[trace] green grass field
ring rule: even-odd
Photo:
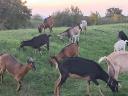
[[[55,69],[55,67],[51,67],[48,61],[50,55],[53,55],[59,52],[63,47],[67,45],[68,41],[69,40],[65,40],[64,42],[60,41],[57,35],[59,32],[63,32],[66,28],[64,27],[54,28],[53,31],[52,36],[50,39],[50,49],[49,54],[45,49],[43,52],[43,56],[38,53],[35,54],[33,49],[27,46],[25,51],[16,49],[20,46],[19,45],[22,40],[30,39],[34,36],[40,35],[39,34],[37,30],[38,29],[24,29],[14,30],[0,31],[0,53],[5,52],[7,52],[11,54],[16,57],[19,61],[25,64],[28,57],[31,56],[36,60],[36,65],[37,69],[36,72],[30,71],[25,77],[23,81],[23,85],[21,90],[20,92],[16,92],[16,82],[12,77],[11,75],[6,72],[4,76],[4,80],[3,84],[0,84],[0,96],[53,96],[54,84],[58,77],[59,77],[58,70]],[[113,50],[113,45],[117,40],[117,35],[118,31],[123,30],[128,36],[128,24],[113,24],[111,25],[90,26],[89,25],[86,35],[82,33],[80,39],[80,56],[86,58],[91,59],[97,62],[100,57],[110,54]],[[87,86],[87,82],[83,80],[73,79],[69,79],[63,84],[61,92],[61,96],[86,96],[87,92],[86,88]],[[127,74],[122,74],[119,76],[119,80],[121,80],[122,88],[119,89],[119,93],[115,95],[117,96],[128,96],[128,92],[127,94],[128,88],[128,78]],[[103,81],[99,81],[102,89],[105,95],[106,96],[113,96],[113,95],[111,91],[106,85]],[[100,96],[97,88],[92,82],[91,84],[91,90],[92,96]],[[101,65],[104,69],[105,71],[107,68],[107,64],[103,63]]]

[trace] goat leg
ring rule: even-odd
[[[90,81],[89,82],[88,80],[87,89],[88,96],[91,96],[90,89]]]
[[[66,73],[65,75],[61,76],[60,74],[60,76],[56,83],[54,94],[54,96],[60,96],[60,89],[61,85],[65,82],[68,76]]]
[[[49,43],[47,43],[47,51],[49,51]]]
[[[3,82],[3,74],[0,74],[1,80],[1,85]]]
[[[61,74],[55,84],[54,95],[55,96],[60,96],[58,92],[58,88],[61,77]]]
[[[21,88],[21,81],[18,81],[17,87],[16,91],[19,91]]]
[[[98,80],[92,80],[98,87],[99,91],[101,95],[101,96],[105,96],[104,95],[102,91],[98,82],[96,81]]]
[[[4,73],[2,69],[1,69],[0,73],[1,83],[2,85],[3,81],[3,73]]]
[[[34,49],[34,54],[36,54],[36,49]]]
[[[118,82],[118,78],[120,67],[116,67],[115,74],[114,73],[114,77]],[[119,82],[118,85],[120,89],[122,86]]]
[[[99,85],[98,84],[99,91],[101,95],[101,96],[105,96],[104,95]]]
[[[38,50],[40,54],[41,56],[42,54],[41,48],[38,48]]]

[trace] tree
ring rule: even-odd
[[[53,13],[53,16],[55,21],[55,25],[58,26],[73,26],[79,23],[80,23],[80,22],[83,17],[83,15],[80,9],[76,6],[77,7],[72,6],[69,8],[67,8],[61,12],[60,11]]]
[[[72,20],[73,24],[77,24],[80,23],[81,19],[82,19],[83,15],[80,9],[76,6],[77,7],[71,6],[70,11],[71,12]]]
[[[28,9],[26,5],[25,6],[26,2],[27,1],[23,2],[20,0],[0,0],[0,25],[3,27],[0,27],[2,29],[16,29],[18,28],[27,26],[29,22],[31,15],[31,9]]]
[[[38,14],[36,14],[32,16],[32,19],[35,20],[39,20],[43,21],[42,17]]]
[[[43,23],[43,18],[38,14],[36,14],[32,16],[30,21],[31,23],[30,27],[35,28],[37,28],[40,23]]]
[[[124,16],[122,14],[122,10],[118,8],[109,8],[108,10],[107,8],[107,12],[106,17],[109,17],[110,18],[112,22],[120,22],[123,18]]]
[[[122,10],[118,8],[111,8],[107,9],[106,17],[111,17],[115,15],[119,15],[124,16],[122,14]]]
[[[91,14],[89,17],[90,17],[91,24],[98,24],[98,21],[100,17],[100,15],[96,10],[95,14],[93,11]]]

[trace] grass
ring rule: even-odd
[[[57,53],[67,44],[68,40],[63,41],[65,42],[60,41],[57,35],[59,32],[63,32],[66,28],[64,27],[54,28],[53,31],[52,36],[50,39],[50,50],[49,54],[46,50],[43,51],[43,55],[38,54],[35,54],[32,48],[28,47],[27,47],[25,51],[21,50],[19,52],[18,47],[19,45],[22,40],[30,39],[31,37],[39,35],[39,34],[36,29],[24,29],[14,30],[0,31],[0,53],[5,52],[7,52],[15,56],[18,60],[24,64],[25,64],[28,57],[31,56],[36,60],[36,64],[37,70],[36,72],[30,71],[25,77],[23,81],[23,85],[21,90],[20,92],[16,92],[16,84],[15,80],[11,77],[11,75],[6,72],[4,76],[4,83],[0,85],[0,96],[53,96],[54,84],[57,79],[59,75],[57,70],[48,63],[49,56]],[[128,36],[128,32],[127,28],[128,24],[112,24],[110,25],[90,26],[88,28],[87,33],[85,36],[82,32],[80,39],[80,56],[86,58],[91,59],[97,62],[100,57],[110,54],[113,50],[113,45],[117,40],[117,32],[123,29]],[[87,89],[86,91],[87,82],[83,80],[72,79],[68,79],[64,85],[62,86],[61,95],[62,96],[83,96],[87,95]],[[128,96],[127,89],[128,91],[128,85],[127,81],[128,77],[127,74],[122,74],[119,76],[119,80],[121,80],[122,88],[119,89],[119,93],[115,96]],[[99,81],[105,95],[106,96],[113,96],[112,92],[111,91],[108,87],[105,87],[105,83],[103,81]],[[92,96],[99,96],[99,93],[97,88],[92,82],[91,86],[91,90]],[[103,64],[100,65],[104,68],[105,71],[107,69],[107,65],[103,63]]]

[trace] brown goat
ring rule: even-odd
[[[57,63],[54,57],[55,57],[59,60],[58,61],[64,60],[62,59],[69,57],[74,57],[79,55],[79,47],[78,43],[72,43],[70,44],[65,47],[56,55],[51,57],[50,62],[53,66],[54,63],[54,65],[58,65],[55,63]],[[56,67],[57,69],[57,66]]]
[[[17,82],[17,89],[15,90],[19,91],[21,87],[21,81],[25,75],[29,70],[33,68],[35,70],[36,69],[34,63],[33,59],[31,58],[29,58],[27,62],[29,64],[24,65],[19,63],[16,59],[16,58],[10,55],[11,54],[4,53],[6,54],[1,54],[0,59],[0,70],[1,84],[3,81],[3,75],[5,71],[8,71],[14,78]]]

